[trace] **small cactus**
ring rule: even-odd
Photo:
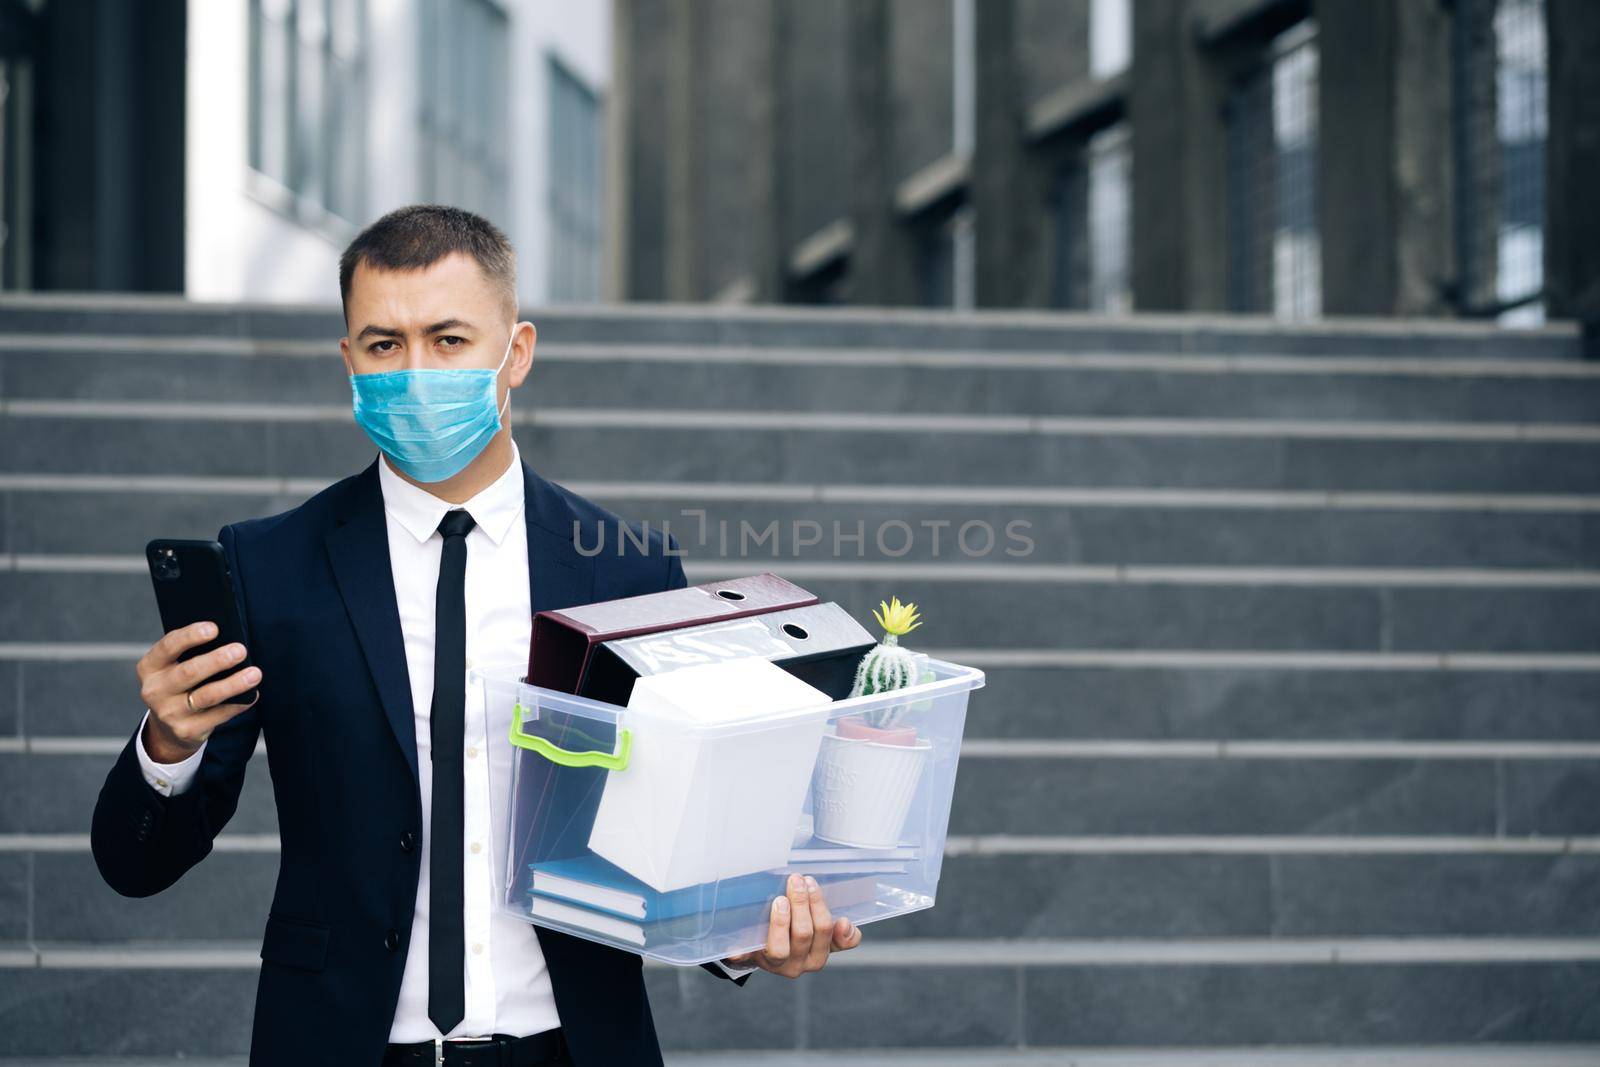
[[[921,656],[899,645],[898,638],[921,625],[915,604],[901,602],[894,596],[889,603],[880,602],[880,610],[873,611],[874,618],[885,633],[884,639],[865,656],[858,667],[850,697],[873,695],[911,686],[922,680],[918,675]],[[888,727],[896,724],[906,710],[905,704],[874,709],[866,714],[869,724],[876,727]]]

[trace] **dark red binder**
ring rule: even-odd
[[[603,641],[819,603],[819,597],[768,571],[756,575],[538,613],[534,616],[527,682],[567,693],[577,693],[592,658],[593,649]]]

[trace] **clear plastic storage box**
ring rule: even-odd
[[[485,697],[494,801],[495,892],[501,908],[521,919],[673,964],[692,965],[761,948],[766,942],[771,900],[782,894],[791,871],[815,876],[832,913],[860,925],[934,906],[969,695],[985,681],[981,670],[927,658],[921,684],[888,693],[842,700],[794,700],[757,718],[686,715],[668,705],[628,708],[526,684],[524,664],[473,669]],[[752,660],[751,670],[782,671],[768,662]]]

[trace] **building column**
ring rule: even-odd
[[[1448,294],[1455,268],[1450,191],[1452,180],[1450,15],[1439,5],[1373,0],[1325,0],[1316,6],[1319,59],[1319,148],[1317,171],[1324,313],[1358,315],[1445,315],[1451,312]]]
[[[650,213],[647,204],[634,205],[633,199],[640,189],[632,170],[641,152],[634,140],[642,134],[639,91],[643,82],[635,69],[641,55],[637,33],[636,0],[613,0],[610,97],[605,112],[605,203],[603,221],[604,260],[601,299],[618,302],[633,298],[644,286],[632,274],[642,260],[635,232],[637,222]]]
[[[1053,176],[1044,155],[1031,151],[1026,135],[1026,119],[1020,63],[1016,50],[1016,0],[979,0],[975,4],[975,143],[969,188],[974,209],[975,241],[975,306],[982,308],[1048,307],[1052,288],[1050,182]]]
[[[776,303],[782,301],[784,290],[785,230],[782,224],[786,206],[782,193],[778,132],[786,80],[783,65],[788,55],[784,45],[787,4],[782,0],[763,0],[753,5],[747,16],[751,19],[751,50],[758,58],[751,68],[749,99],[745,102],[751,138],[748,157],[751,230],[747,271],[753,285],[752,302]]]
[[[1188,0],[1140,0],[1133,4],[1133,53],[1129,84],[1128,113],[1132,134],[1132,217],[1131,280],[1136,311],[1223,310],[1226,306],[1227,262],[1225,144],[1222,115],[1226,85],[1224,62],[1197,42]]]
[[[848,5],[848,45],[850,52],[848,97],[852,243],[846,282],[849,304],[901,307],[915,302],[915,259],[912,235],[896,214],[894,199],[896,183],[893,162],[893,121],[889,27],[889,0],[852,0]]]
[[[662,81],[665,86],[664,161],[665,179],[663,245],[663,297],[673,301],[692,301],[702,299],[700,270],[700,235],[698,145],[696,126],[701,66],[696,45],[704,31],[701,21],[700,0],[669,0],[664,52],[668,58]]]
[[[40,289],[183,292],[184,286],[184,150],[186,5],[180,0],[157,0],[137,7],[110,0],[58,0],[40,11],[41,38],[36,80],[34,286]]]
[[[1590,0],[1547,0],[1548,88],[1547,192],[1544,237],[1546,307],[1549,317],[1577,319],[1583,324],[1585,356],[1600,359],[1600,211],[1596,210],[1595,190],[1600,189],[1600,66],[1594,59],[1600,52],[1600,5]]]

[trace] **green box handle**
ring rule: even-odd
[[[595,751],[576,752],[561,748],[543,737],[528,735],[522,731],[523,707],[519,701],[515,704],[509,731],[509,740],[514,746],[532,751],[562,766],[577,768],[588,767],[601,767],[609,770],[622,771],[627,767],[631,752],[632,732],[625,728],[619,730],[618,749],[614,754]]]

